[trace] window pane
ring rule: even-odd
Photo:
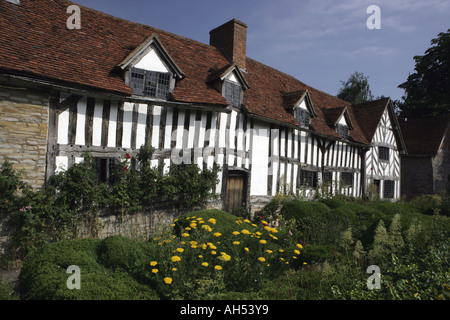
[[[381,146],[378,148],[379,152],[379,158],[380,160],[389,161],[389,148],[385,147],[381,147]]]
[[[349,172],[342,172],[341,175],[341,185],[344,187],[352,187],[353,185],[353,173]]]
[[[144,87],[144,80],[145,70],[135,68],[131,68],[131,87],[133,94],[139,95],[143,95]]]
[[[315,188],[317,185],[317,172],[305,170],[301,170],[300,175],[300,183],[301,185],[306,187]]]
[[[394,198],[394,194],[395,182],[391,180],[385,180],[384,182],[384,186],[383,197],[386,198]]]
[[[241,92],[242,90],[240,85],[232,83],[228,81],[225,81],[225,98],[231,105],[236,107],[240,107],[241,103]]]
[[[345,139],[347,139],[349,135],[349,131],[348,126],[340,124],[338,124],[336,129],[339,134]]]

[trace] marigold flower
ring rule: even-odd
[[[294,250],[294,253],[298,255],[300,254],[300,251],[298,250]]]
[[[171,284],[172,282],[172,278],[168,277],[165,277],[164,280],[165,284]]]
[[[274,252],[271,250],[266,250],[266,252],[270,254]]]
[[[183,248],[177,248],[176,251],[181,253],[185,250]]]
[[[206,229],[204,230],[211,232],[212,230],[212,229],[209,225],[203,224],[202,227],[202,229]]]
[[[184,233],[180,235],[183,237],[189,237],[189,234],[188,233]]]
[[[152,273],[156,274],[156,272],[157,274],[159,270],[155,268],[156,269],[152,269]]]
[[[150,266],[156,266],[158,264],[157,261],[151,261],[150,264]]]
[[[222,270],[222,267],[219,265],[217,265],[213,268],[216,270]]]
[[[250,250],[248,249],[250,248],[246,247],[243,249],[248,252]]]
[[[212,234],[214,235],[212,236],[218,237],[222,235],[221,233],[217,232],[216,232]]]
[[[213,244],[210,242],[209,242],[206,244],[210,247],[209,248],[214,250],[218,248]]]
[[[265,258],[263,257],[259,257],[258,260],[262,262],[266,261],[265,260]]]
[[[172,262],[177,262],[181,260],[182,259],[178,256],[172,256],[171,259]]]
[[[282,253],[284,252],[284,249],[279,249],[279,252]]]
[[[251,234],[248,230],[244,229],[242,230],[241,231],[242,234],[247,234],[245,235]]]
[[[177,268],[173,267],[175,268],[172,268],[172,271],[175,271],[173,272],[177,271]]]
[[[241,243],[239,241],[235,241],[234,240],[233,245],[238,245]]]
[[[211,252],[212,255],[216,255],[217,252],[213,250]]]
[[[203,262],[201,265],[205,267],[207,267],[209,265],[208,262]]]
[[[221,252],[221,257],[218,258],[224,261],[229,261],[231,258],[232,257],[224,252]]]
[[[239,235],[241,233],[239,231],[235,231],[231,234],[235,235]]]
[[[191,229],[191,227],[185,227],[185,230],[190,231]]]
[[[197,257],[202,258],[203,258],[203,255],[200,255]]]
[[[216,220],[214,218],[210,218],[209,220],[208,218],[208,223],[215,224],[216,224]]]
[[[244,222],[249,223],[251,222],[247,219],[245,219]]]
[[[267,241],[263,239],[259,241],[259,243],[264,244],[268,243],[267,242]]]
[[[296,244],[297,247],[301,249],[304,247],[302,245],[298,243],[299,244]]]

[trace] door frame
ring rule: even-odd
[[[226,211],[227,196],[228,178],[233,176],[238,177],[243,177],[244,183],[243,188],[242,199],[245,204],[244,208],[248,211],[249,205],[248,200],[250,199],[249,176],[249,170],[243,168],[237,167],[226,167],[223,171],[223,176],[222,195],[223,193],[222,206],[223,210]]]

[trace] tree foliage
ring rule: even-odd
[[[437,38],[431,40],[432,46],[421,56],[415,56],[415,72],[409,75],[406,81],[398,86],[405,90],[404,103],[400,106],[402,113],[402,118],[409,117],[419,117],[436,116],[450,113],[450,28],[448,31],[439,33]]]
[[[339,90],[337,97],[341,99],[349,102],[353,104],[357,104],[362,103],[373,100],[374,98],[371,91],[369,86],[368,79],[363,73],[355,72],[346,80],[348,81],[341,81],[342,86]]]

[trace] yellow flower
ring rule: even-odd
[[[283,249],[279,249],[279,252],[282,253],[285,251]]]
[[[262,262],[266,261],[265,260],[265,258],[263,257],[259,257],[258,260]]]
[[[243,249],[248,252],[250,250],[248,249],[250,248],[246,247]]]
[[[212,236],[218,237],[222,235],[221,233],[217,232],[216,232],[212,234],[214,235]]]
[[[168,277],[165,277],[164,280],[165,284],[171,284],[172,282],[172,278]]]
[[[417,291],[414,295],[415,298],[416,296],[416,299],[419,295],[419,293]]]
[[[214,218],[210,218],[209,220],[208,218],[208,223],[215,224],[216,224],[216,220]]]
[[[171,259],[172,262],[177,262],[181,260],[182,259],[178,256],[172,256]]]
[[[302,245],[298,243],[299,244],[296,244],[297,247],[301,249],[304,247]]]
[[[196,241],[190,241],[191,246],[197,246],[198,242]]]
[[[204,219],[200,217],[195,220],[199,221],[202,221]]]
[[[177,268],[173,267],[175,268],[172,268],[172,271],[175,271],[173,272],[177,271]]]
[[[262,235],[262,233],[258,231],[254,233],[257,235],[260,236]]]
[[[174,224],[169,225],[172,227],[173,227],[176,225]]]
[[[293,259],[297,259],[297,257],[295,256],[293,256]]]
[[[157,274],[159,270],[155,268],[153,270],[152,268],[152,273],[156,274],[156,272]]]
[[[186,227],[185,230],[190,231],[191,229],[191,227]]]
[[[248,230],[244,229],[240,232],[243,234],[247,234],[245,235],[251,234]]]
[[[238,245],[241,243],[238,241],[234,241],[233,243],[234,245]]]
[[[208,225],[203,224],[202,227],[202,229],[206,229],[204,230],[211,232],[212,230],[212,228]]]
[[[239,231],[235,231],[231,234],[235,235],[239,235],[241,233]]]
[[[305,262],[303,262],[303,265],[307,265],[307,263]]]
[[[216,270],[222,270],[222,267],[219,265],[217,265],[213,268]]]
[[[189,234],[188,233],[184,233],[180,236],[185,237],[189,237]]]
[[[203,258],[203,256],[201,255],[197,256],[200,258]]]
[[[208,262],[203,262],[201,265],[205,267],[207,267],[209,265]]]
[[[195,223],[191,223],[190,226],[191,228],[195,229],[197,226],[197,224]]]
[[[263,220],[264,221],[260,221],[265,225],[268,225],[268,222]]]
[[[185,250],[182,248],[177,248],[176,251],[180,253],[181,253]]]
[[[259,243],[264,244],[268,243],[267,242],[267,241],[263,239],[259,241]]]
[[[300,254],[300,251],[298,250],[294,250],[294,253],[298,255]]]
[[[271,253],[273,253],[273,251],[271,250],[266,250],[266,252],[270,254]]]
[[[156,266],[158,264],[157,261],[151,261],[150,264],[150,266]]]
[[[224,261],[229,261],[231,258],[232,257],[224,252],[221,252],[221,257],[218,258]]]
[[[213,244],[210,242],[209,242],[206,244],[210,247],[209,248],[214,250],[218,248]]]
[[[251,222],[247,219],[245,219],[244,222],[249,223]]]
[[[213,250],[211,252],[212,255],[215,255],[217,252]]]

